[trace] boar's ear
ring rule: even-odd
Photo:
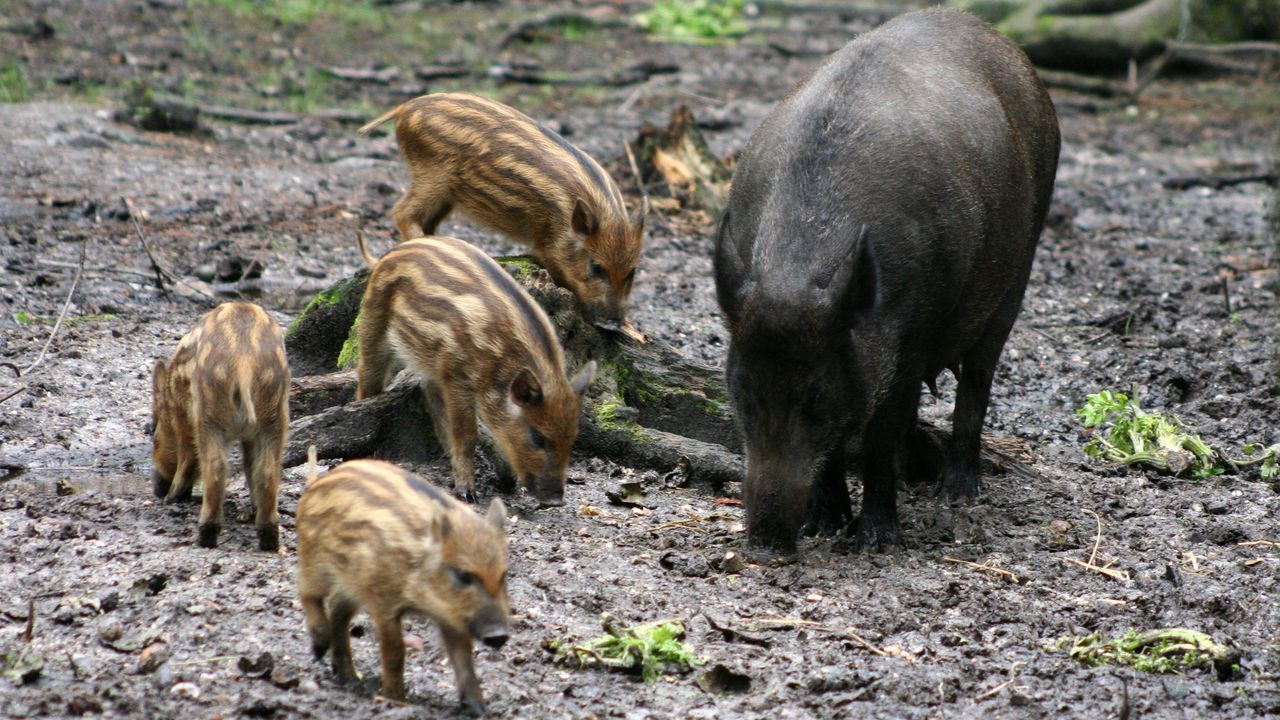
[[[583,237],[595,235],[598,231],[598,222],[593,211],[588,208],[585,202],[581,199],[576,199],[571,220],[573,231]]]
[[[750,282],[748,275],[750,271],[749,259],[743,255],[744,250],[750,253],[750,244],[741,247],[733,239],[730,228],[730,210],[726,210],[721,216],[716,234],[713,267],[718,302],[731,323],[736,316],[739,299]]]
[[[505,504],[498,498],[493,498],[488,507],[485,518],[492,526],[499,530],[504,530],[507,514]]]
[[[642,199],[641,203],[633,213],[630,220],[630,224],[635,232],[639,234],[643,232],[646,218],[650,208],[649,198],[646,194]]]
[[[876,306],[878,294],[878,273],[873,255],[867,242],[868,228],[864,223],[859,229],[843,256],[833,265],[832,272],[825,282],[819,280],[815,285],[825,293],[832,304],[839,304],[841,312],[849,316],[853,323]]]
[[[542,391],[541,384],[528,368],[522,368],[512,381],[510,388],[510,396],[513,402],[522,407],[538,406],[542,400]]]
[[[594,378],[597,367],[593,359],[581,368],[570,381],[570,387],[580,398]]]

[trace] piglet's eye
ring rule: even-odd
[[[478,577],[472,573],[454,567],[450,567],[449,572],[452,578],[454,585],[459,588],[468,588],[478,583]]]
[[[548,442],[546,436],[534,429],[530,428],[529,431],[529,442],[532,447],[539,450],[546,449]]]
[[[599,279],[604,279],[607,277],[607,273],[604,267],[599,263],[591,259],[588,264],[588,269],[592,277]]]

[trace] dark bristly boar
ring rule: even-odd
[[[472,661],[472,639],[498,649],[508,640],[509,602],[506,584],[507,567],[506,512],[502,501],[493,499],[484,518],[420,477],[383,461],[361,460],[347,462],[316,479],[313,451],[311,477],[297,507],[298,589],[317,660],[332,650],[332,666],[340,682],[351,683],[357,678],[351,656],[349,624],[362,606],[371,618],[379,642],[382,668],[381,695],[396,699],[405,698],[402,616],[423,616],[437,624],[454,671],[461,701],[475,711],[484,712],[484,702]]]
[[[622,324],[641,252],[645,210],[643,204],[629,219],[618,187],[597,162],[555,132],[518,111],[495,101],[468,93],[431,94],[403,103],[359,130],[364,135],[386,122],[395,119],[397,140],[412,176],[410,189],[392,210],[402,241],[431,235],[454,207],[462,208],[471,218],[533,248],[533,254],[559,285],[570,290],[591,319],[608,327]]]
[[[424,380],[423,390],[439,439],[449,448],[455,491],[465,499],[473,499],[477,418],[490,429],[498,449],[521,484],[544,505],[561,505],[570,451],[577,436],[582,394],[595,375],[595,362],[589,362],[571,379],[566,377],[562,349],[546,313],[503,268],[475,247],[454,238],[434,237],[403,242],[374,263],[360,241],[361,254],[374,266],[363,298],[358,330],[359,352],[357,398],[380,394],[397,359]]]
[[[277,492],[282,473],[281,458],[288,431],[288,399],[290,376],[280,327],[259,306],[249,303],[227,302],[205,315],[198,326],[181,339],[171,358],[156,360],[153,378],[153,488],[156,495],[172,502],[190,497],[197,477],[204,484],[199,526],[199,545],[214,548],[224,519],[223,504],[228,471],[224,445],[239,440],[256,519],[259,548],[265,551],[278,550]]]
[[[740,158],[715,248],[715,284],[731,337],[726,376],[747,449],[746,507],[750,541],[792,552],[799,531],[829,532],[848,525],[852,516],[843,457],[847,439],[861,436],[862,511],[851,529],[860,547],[884,548],[900,543],[896,502],[895,469],[908,467],[907,440],[916,418],[922,381],[931,385],[944,368],[958,376],[953,438],[946,452],[943,489],[951,497],[971,497],[978,491],[979,437],[999,356],[1020,306],[1055,179],[1060,137],[1053,105],[1024,54],[987,24],[959,11],[933,9],[904,15],[848,43],[793,89],[759,126]]]

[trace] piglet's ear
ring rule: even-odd
[[[507,516],[505,505],[499,498],[493,498],[490,503],[486,513],[485,518],[492,526],[500,530],[504,529]]]
[[[585,390],[593,380],[596,372],[596,362],[592,360],[582,367],[574,377],[570,381],[570,387],[580,398]]]
[[[595,235],[598,231],[598,222],[594,212],[589,208],[583,200],[577,199],[574,206],[571,223],[573,231],[579,235],[585,237]]]
[[[542,401],[543,395],[541,385],[537,379],[528,368],[522,368],[512,381],[510,391],[511,400],[521,407],[538,406]]]
[[[164,386],[167,382],[168,366],[164,359],[157,359],[153,367],[153,389],[158,389]]]
[[[636,233],[642,233],[644,229],[646,217],[649,211],[650,207],[648,196],[644,196],[640,205],[632,214],[630,223]]]

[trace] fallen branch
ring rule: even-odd
[[[1064,71],[1037,68],[1037,72],[1043,84],[1048,87],[1062,89],[1107,98],[1129,97],[1130,93],[1128,88],[1118,83],[1095,77]]]
[[[390,66],[379,70],[368,68],[346,68],[330,66],[318,66],[319,70],[328,75],[344,80],[360,82],[370,82],[384,85],[388,84],[399,77],[399,69],[395,66]]]
[[[88,240],[81,244],[79,261],[77,271],[62,308],[49,335],[36,358],[27,368],[19,371],[16,366],[5,364],[12,367],[19,378],[26,377],[42,363],[52,342],[57,335],[64,321],[72,301],[74,294],[83,275],[87,250]],[[29,387],[29,383],[24,383],[0,399],[0,403],[7,401]]]
[[[629,27],[630,23],[623,19],[614,17],[599,19],[586,14],[574,11],[555,11],[521,21],[512,26],[499,40],[496,49],[500,50],[517,41],[528,41],[534,39],[537,30],[561,26],[590,27],[596,29],[612,29]]]
[[[171,299],[165,281],[167,276],[173,280],[173,276],[166,272],[159,263],[151,249],[145,232],[138,218],[137,212],[133,202],[130,198],[122,197],[131,220],[140,241],[151,263],[151,267],[155,275],[156,286],[167,299]]]
[[[646,60],[637,63],[615,71],[603,73],[590,71],[573,73],[551,73],[505,65],[496,65],[490,68],[488,75],[494,79],[526,84],[565,85],[597,85],[617,87],[641,83],[655,75],[679,72],[679,65]]]
[[[1175,190],[1183,190],[1195,187],[1206,187],[1217,189],[1243,184],[1254,183],[1265,183],[1271,185],[1275,185],[1280,182],[1280,171],[1265,171],[1252,173],[1235,175],[1204,175],[1178,176],[1166,179],[1161,183],[1163,187]]]
[[[302,121],[305,117],[292,113],[273,111],[258,111],[218,105],[206,105],[202,104],[197,106],[199,113],[219,119],[246,124],[275,125],[283,125],[294,124]]]

